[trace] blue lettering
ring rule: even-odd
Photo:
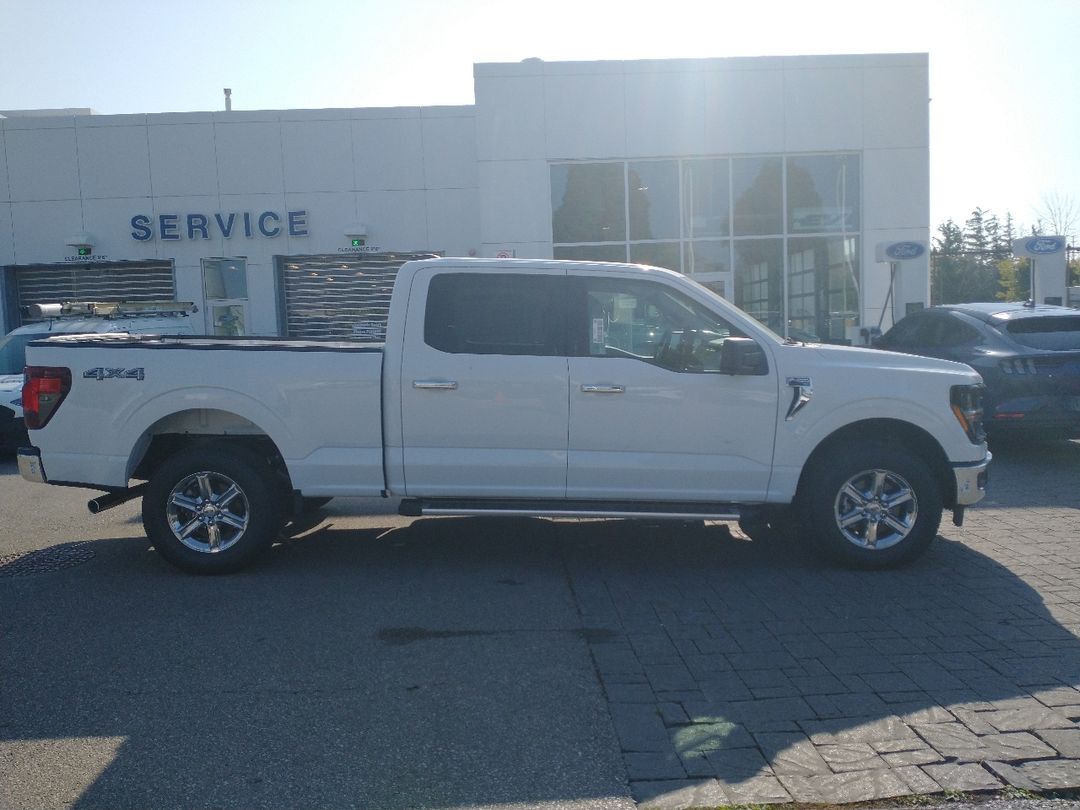
[[[189,214],[187,217],[187,233],[188,239],[194,239],[196,232],[201,234],[200,238],[205,239],[209,239],[208,230],[208,220],[206,216],[201,214]]]
[[[217,213],[214,216],[217,224],[224,238],[230,238],[234,227],[236,214],[232,213],[229,214],[227,220],[223,220],[222,215],[223,214]]]
[[[153,236],[153,231],[149,226],[151,221],[150,218],[144,215],[137,215],[132,217],[130,222],[133,229],[131,233],[132,238],[138,241],[149,241]]]
[[[159,232],[162,240],[178,240],[181,238],[178,230],[178,223],[179,215],[171,214],[159,215]]]
[[[246,212],[219,212],[211,214],[197,213],[149,215],[139,214],[133,215],[130,220],[131,234],[133,240],[145,242],[157,238],[168,241],[211,239],[212,226],[216,225],[223,238],[228,239],[235,235],[242,220],[243,234],[246,238],[260,237],[273,238],[282,234],[287,227],[289,236],[300,237],[309,235],[308,209],[287,211],[284,217],[279,212],[268,210],[260,213]]]
[[[307,224],[307,210],[299,210],[297,211],[290,211],[287,213],[288,221],[289,236],[305,236],[309,235]]]
[[[280,216],[274,212],[270,211],[266,211],[261,214],[258,219],[258,227],[260,232],[265,236],[270,237],[274,237],[280,234],[281,228],[276,226],[267,230],[266,223],[268,220],[272,219],[276,222],[280,222]]]

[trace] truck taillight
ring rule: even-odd
[[[63,367],[48,367],[26,366],[24,373],[24,383],[22,393],[22,405],[26,427],[30,429],[39,429],[45,426],[60,405],[71,388],[71,370]]]

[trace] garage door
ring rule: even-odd
[[[436,253],[372,253],[368,254],[335,254],[316,256],[276,256],[280,301],[283,305],[284,332],[288,337],[300,339],[354,338],[380,341],[384,339],[390,298],[398,270],[406,261],[438,257]]]
[[[134,261],[101,263],[24,265],[15,268],[15,283],[19,305],[78,301],[129,302],[175,300],[176,296],[175,276],[172,261]]]

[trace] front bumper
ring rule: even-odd
[[[32,448],[20,448],[17,452],[18,469],[22,478],[29,481],[37,483],[48,483],[41,461],[39,448],[30,447]]]
[[[988,468],[993,456],[987,451],[986,457],[980,461],[953,465],[956,487],[956,506],[962,507],[972,505],[979,502],[985,496],[988,478]]]

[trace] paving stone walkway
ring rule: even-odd
[[[991,474],[991,494],[959,529],[944,521],[940,537],[927,557],[900,571],[865,572],[836,569],[799,550],[729,538],[724,526],[707,527],[665,549],[671,529],[613,523],[609,531],[562,526],[570,578],[585,627],[613,629],[613,634],[592,634],[589,647],[605,691],[636,801],[647,807],[691,807],[738,803],[851,802],[947,791],[975,791],[1013,786],[1031,791],[1080,785],[1080,442],[999,449]]]

